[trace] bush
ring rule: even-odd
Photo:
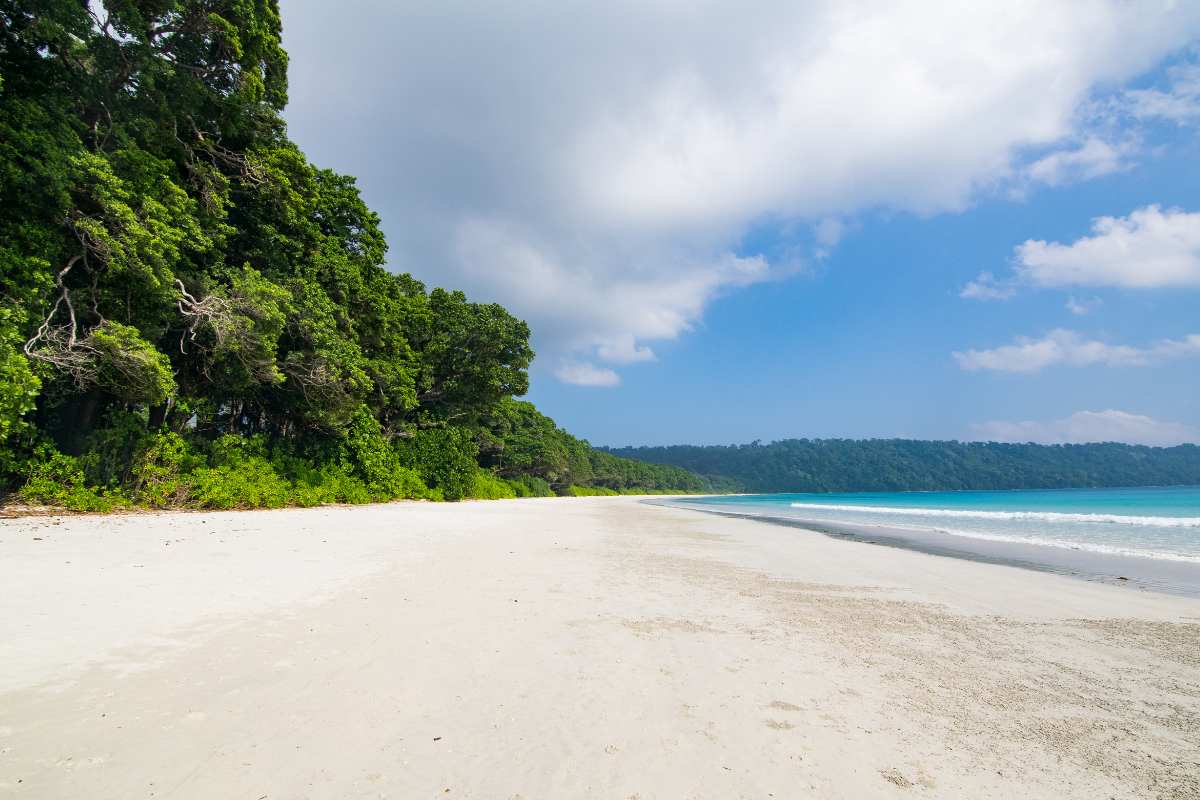
[[[188,503],[202,508],[219,509],[248,508],[276,508],[288,505],[292,495],[292,487],[289,481],[277,474],[269,461],[259,456],[249,456],[243,460],[215,467],[203,467],[196,470],[190,476],[188,488]]]
[[[213,442],[210,461],[212,465],[195,469],[188,478],[187,503],[201,507],[217,509],[279,507],[288,505],[292,494],[292,485],[286,478],[278,474],[270,460],[266,457],[265,442],[257,437],[244,437],[228,433]]]
[[[389,443],[378,421],[364,405],[354,412],[344,437],[323,436],[303,444],[266,436],[229,433],[208,442],[200,431],[149,430],[148,410],[111,410],[102,426],[84,440],[85,456],[66,456],[45,443],[32,459],[14,457],[17,467],[10,485],[23,485],[17,496],[24,501],[82,511],[107,511],[126,505],[161,508],[185,507],[220,509],[313,506],[333,503],[358,504],[399,499],[459,500],[463,498],[494,499],[555,496],[555,488],[541,475],[525,474],[507,478],[479,465],[476,431],[457,427],[430,428]],[[613,495],[632,490],[575,484],[557,488],[562,494],[579,497]],[[31,441],[23,452],[35,449]]]
[[[83,472],[76,458],[45,448],[40,452],[30,466],[28,480],[17,495],[27,503],[60,507],[76,511],[108,512],[128,504],[128,499],[117,490],[101,489],[87,486]]]
[[[361,504],[370,502],[374,499],[368,486],[359,478],[340,465],[330,465],[319,469],[308,469],[300,476],[296,478],[292,491],[292,502],[296,505],[308,507],[332,503]]]
[[[517,495],[512,485],[506,481],[485,470],[480,469],[476,472],[470,496],[473,498],[490,500],[515,498]]]
[[[508,480],[517,497],[552,497],[556,495],[546,480],[538,476],[530,475],[522,475]]]
[[[396,466],[392,482],[395,492],[389,499],[420,499],[439,500],[443,499],[442,493],[431,490],[422,479],[416,470],[402,466]]]
[[[474,486],[477,470],[477,446],[470,431],[460,428],[449,427],[423,430],[410,437],[398,441],[394,447],[402,463],[416,470],[420,477],[429,487],[440,490],[443,499],[453,501],[459,500],[470,495]]]
[[[0,304],[0,476],[17,467],[10,441],[33,427],[24,416],[34,409],[41,385],[41,381],[32,369],[29,361],[20,350],[22,340],[13,309]]]
[[[366,485],[372,500],[383,501],[400,498],[422,498],[428,494],[428,489],[416,470],[402,465],[400,455],[384,436],[379,422],[364,405],[355,411],[343,446],[356,471]]]
[[[190,444],[179,434],[171,432],[163,432],[151,436],[133,461],[132,471],[134,499],[139,503],[156,507],[165,507],[178,505],[186,501],[191,489],[191,472],[205,465],[205,459],[193,450]]]
[[[586,487],[574,485],[568,487],[566,493],[568,496],[579,497],[602,496],[618,496],[620,493],[614,490],[602,487]]]
[[[82,443],[83,454],[78,457],[80,467],[88,483],[95,486],[129,485],[132,477],[132,468],[139,454],[150,446],[153,436],[146,428],[146,414],[127,411],[123,409],[112,409],[104,417],[104,424],[91,433]]]

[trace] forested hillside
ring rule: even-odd
[[[618,448],[609,451],[617,455],[685,468],[718,481],[731,481],[738,490],[754,492],[805,492],[1052,488],[1169,485],[1200,485],[1200,448],[1194,445],[1160,448],[1112,443],[1055,445],[903,440],[824,440],[792,439],[767,444]]]
[[[633,489],[704,489],[707,483],[680,469],[637,464],[595,451],[513,397],[526,392],[532,352],[527,325],[497,305],[472,302],[460,292],[432,288],[384,268],[386,248],[378,217],[363,203],[353,178],[314,166],[288,137],[280,113],[287,100],[287,67],[276,0],[18,1],[0,3],[0,488],[29,501],[102,509],[124,504],[234,507],[429,497],[446,499]]]

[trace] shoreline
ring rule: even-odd
[[[0,797],[250,797],[673,798],[679,797],[990,798],[1192,797],[1200,787],[1200,600],[863,543],[619,497],[333,507],[266,511],[11,519],[0,521],[0,580],[6,587],[0,629]]]
[[[1109,585],[1133,588],[1192,598],[1200,598],[1200,565],[1188,562],[1091,552],[1087,550],[991,540],[900,526],[819,520],[732,511],[691,504],[668,506],[689,510],[809,531],[832,537],[974,562],[1016,567]]]

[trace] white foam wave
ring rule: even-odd
[[[962,518],[992,520],[1011,520],[1116,524],[1153,527],[1184,528],[1200,528],[1200,517],[1173,517],[1075,513],[1013,511],[994,511],[851,505],[847,504],[791,503],[792,508],[925,517]]]
[[[1043,546],[1109,555],[1144,558],[1200,564],[1200,556],[1191,554],[1105,544],[1092,542],[1083,542],[1049,538],[988,533],[937,528],[931,528],[936,532],[959,537],[998,542]]]

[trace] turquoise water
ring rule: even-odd
[[[1200,487],[1151,487],[1147,488],[1019,491],[980,491],[759,495],[749,496],[692,498],[678,501],[682,505],[701,505],[712,509],[769,518],[890,527],[953,536],[968,550],[973,542],[1011,543],[1040,548],[1200,564]]]

